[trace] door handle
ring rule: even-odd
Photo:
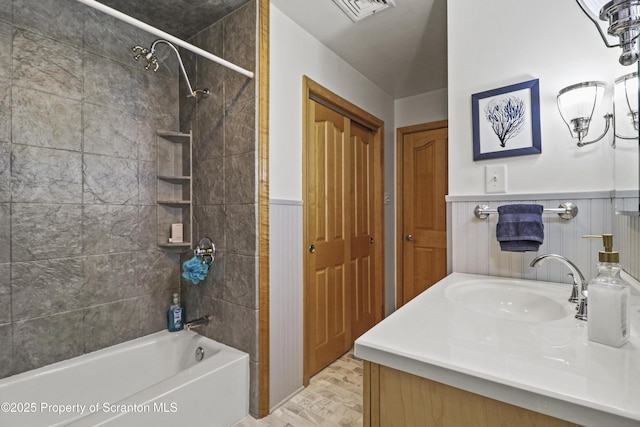
[[[315,249],[316,249],[314,244],[311,244],[309,247],[309,252],[313,254],[314,252],[315,254]]]
[[[406,240],[410,242],[413,242],[415,239],[414,238],[411,234],[407,234],[409,235],[406,235]]]

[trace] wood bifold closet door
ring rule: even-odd
[[[350,132],[350,122],[338,114],[310,100],[318,118],[312,125],[313,138],[309,141],[307,170],[308,184],[306,206],[308,210],[308,222],[306,226],[310,244],[307,254],[307,277],[305,281],[305,338],[308,342],[308,359],[312,374],[328,364],[349,349],[351,333],[351,323],[348,309],[351,303],[351,294],[348,290],[348,260],[350,249],[347,245],[349,229],[349,219],[345,184],[350,181],[350,177],[348,141]]]
[[[382,318],[382,283],[376,268],[374,190],[376,171],[375,150],[376,132],[339,112],[309,98],[306,102],[305,181],[304,195],[305,237],[304,319],[304,382],[308,383],[309,378],[350,349],[355,339]]]
[[[373,230],[374,225],[372,220],[374,215],[373,178],[374,159],[373,132],[357,123],[351,122],[351,140],[349,146],[352,176],[351,175],[350,214],[350,277],[354,290],[351,305],[352,327],[352,339],[359,337],[376,323],[375,290],[375,255],[373,249],[375,242]]]

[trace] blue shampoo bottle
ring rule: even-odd
[[[168,328],[169,332],[174,332],[182,330],[184,327],[183,311],[179,303],[178,293],[173,293],[173,302],[169,309],[167,313],[168,319]]]

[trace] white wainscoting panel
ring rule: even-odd
[[[529,266],[532,259],[541,254],[548,253],[555,253],[565,256],[577,265],[587,279],[597,274],[596,264],[601,246],[601,241],[597,239],[583,239],[582,235],[610,233],[612,229],[612,207],[610,198],[543,199],[528,199],[525,194],[521,200],[517,200],[512,196],[501,200],[498,195],[493,201],[483,197],[482,202],[465,200],[451,201],[452,264],[453,272],[460,272],[547,281],[572,283],[566,267],[556,262],[546,262],[539,268],[533,268]],[[547,208],[556,208],[564,201],[574,202],[580,211],[574,219],[564,220],[554,213],[543,214],[544,230],[545,234],[544,241],[537,252],[514,253],[510,252],[502,252],[496,238],[497,213],[484,220],[477,219],[474,214],[474,207],[479,204],[485,204],[494,209],[500,205],[519,203],[533,203],[540,204]]]
[[[270,409],[275,408],[303,386],[303,322],[302,311],[303,301],[302,297],[303,285],[303,228],[303,210],[301,201],[277,200],[270,200],[270,360]]]
[[[448,208],[450,213],[451,263],[453,272],[460,272],[569,283],[568,270],[557,262],[547,262],[537,269],[529,267],[531,260],[540,253],[558,253],[572,260],[589,280],[597,274],[596,265],[602,241],[595,239],[582,239],[583,234],[615,233],[615,249],[620,251],[622,264],[631,275],[640,279],[640,218],[615,215],[611,198],[601,194],[577,194],[564,196],[552,195],[543,198],[539,195],[507,196],[495,195],[479,197],[477,201],[465,196],[448,197]],[[275,408],[303,386],[303,332],[302,328],[303,282],[303,210],[302,201],[270,200],[270,408]],[[538,252],[514,253],[502,252],[495,237],[497,214],[491,214],[487,220],[476,220],[473,211],[476,205],[482,203],[496,209],[501,204],[524,203],[537,203],[549,208],[557,208],[563,201],[571,201],[579,207],[578,217],[567,221],[554,214],[544,214],[545,239]]]
[[[615,238],[614,244],[616,249],[620,252],[621,263],[627,272],[640,281],[640,216],[632,216],[614,215],[613,223]]]

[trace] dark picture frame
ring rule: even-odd
[[[473,141],[473,149],[474,161],[481,160],[541,153],[540,113],[539,94],[539,79],[534,79],[528,81],[478,93],[472,95]]]

